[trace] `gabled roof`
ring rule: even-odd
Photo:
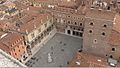
[[[25,32],[30,33],[32,30],[36,29],[34,28],[36,27],[42,23],[44,23],[47,19],[48,17],[48,19],[52,17],[50,14],[44,13],[46,14],[41,14],[37,17],[36,17],[31,21],[29,23],[22,26],[17,30],[20,32],[27,33]]]
[[[14,47],[16,45],[13,46],[11,46],[19,40],[22,40],[23,38],[24,37],[17,33],[9,33],[4,36],[5,37],[0,38],[0,43],[1,43],[10,48]]]

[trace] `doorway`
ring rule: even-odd
[[[71,34],[71,31],[69,30],[67,30],[67,34]]]

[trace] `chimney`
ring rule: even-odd
[[[17,30],[20,31],[20,29]]]
[[[26,30],[26,34],[28,34],[28,30]]]
[[[36,25],[34,25],[34,28],[36,28]]]
[[[77,11],[79,10],[75,10],[75,13],[79,12]]]

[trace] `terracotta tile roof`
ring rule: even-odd
[[[40,14],[40,12],[42,8],[36,7],[29,7],[25,10],[22,10],[21,13],[28,15],[38,16],[36,15]]]
[[[53,12],[58,12],[65,13],[69,14],[67,13],[75,13],[75,10],[70,8],[62,7],[58,7],[60,6],[52,8],[44,7],[44,9],[48,9]]]
[[[19,19],[23,24],[25,24],[33,20],[35,16],[27,15]]]
[[[7,34],[3,36],[5,37],[0,38],[0,43],[1,43],[10,48],[11,48],[15,47],[10,45],[12,45],[17,42],[17,41],[21,39],[22,41],[23,38],[20,34],[16,33],[7,33]]]
[[[54,0],[34,0],[34,2],[44,3],[49,4],[55,4],[57,0],[56,1]]]
[[[16,7],[19,9],[23,9],[27,8],[27,6],[15,0],[15,1],[12,2],[16,5]]]
[[[37,16],[39,13],[40,15],[40,12],[42,8],[36,7],[28,7],[28,10],[24,10],[21,12],[28,15],[32,15]]]
[[[6,33],[7,32],[0,31],[0,36]]]
[[[32,31],[34,29],[36,28],[34,27],[38,27],[37,26],[41,24],[39,23],[46,21],[48,16],[49,19],[51,16],[52,15],[50,15],[46,13],[47,14],[42,14],[35,18],[27,24],[26,24],[22,26],[18,29],[20,32],[24,32],[24,33],[28,32],[28,33]]]
[[[0,43],[0,49],[6,52],[7,50],[7,52],[11,50],[10,49],[9,46],[7,46],[1,42]]]
[[[111,67],[108,63],[107,58],[104,58],[91,55],[83,53],[78,52],[73,59],[69,66],[70,67]]]
[[[8,1],[4,3],[4,5],[9,6],[15,6],[15,4],[9,1]]]
[[[93,18],[95,18],[107,20],[113,20],[113,22],[116,14],[117,13],[115,13],[108,11],[95,9],[89,9],[87,10],[86,11],[86,17]]]
[[[19,40],[21,39],[22,41],[23,38],[20,34],[16,33],[7,33],[5,34],[4,35],[4,36],[0,38],[0,49],[1,49],[6,52],[7,51],[8,52],[12,50],[10,49],[12,49],[16,46],[10,46],[15,43]]]
[[[78,2],[68,1],[60,1],[59,3],[58,1],[58,6],[62,7],[71,8],[75,9],[78,8],[79,4]]]
[[[4,17],[7,18],[10,20],[12,21],[10,22],[14,23],[15,20],[16,22],[19,18],[19,14],[17,14],[13,16],[7,15]]]
[[[0,27],[2,30],[6,30],[11,29],[13,30],[17,28],[14,24],[3,20],[0,20]]]
[[[62,7],[75,8],[79,6],[80,5],[79,1],[80,2],[79,0],[75,1],[71,1],[63,0],[29,0],[29,1],[41,3],[52,5],[57,5]]]
[[[22,23],[27,23],[33,19],[34,18],[40,15],[41,8],[33,7],[29,7],[28,10],[22,10],[24,11],[20,12],[26,16],[23,16],[23,17],[19,19]]]
[[[8,1],[6,0],[0,0],[1,1]]]
[[[79,9],[74,9],[66,7],[63,7],[57,6],[53,8],[44,7],[43,9],[50,10],[48,11],[60,13],[71,14],[81,15],[85,15],[87,7],[83,6],[78,8]]]

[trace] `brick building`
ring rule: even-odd
[[[6,31],[7,32],[11,30],[15,30],[17,27],[16,28],[15,24],[12,23],[7,21],[1,20],[0,21],[0,31]]]
[[[54,22],[56,26],[57,31],[60,32],[73,36],[81,37],[82,39],[83,35],[84,27],[84,23],[85,19],[84,18],[85,16],[83,14],[77,15],[77,12],[76,14],[74,10],[70,8],[57,7],[53,10],[54,18]]]
[[[120,15],[113,11],[108,11],[103,9],[99,9],[93,8],[92,9],[88,9],[86,14],[85,17],[86,18],[85,23],[84,30],[83,45],[83,52],[91,54],[98,56],[112,58],[119,60],[120,60],[120,57],[118,53],[120,52],[119,50],[119,46],[115,46],[118,45],[119,45],[118,42],[120,40],[116,40],[119,38],[119,23]],[[87,40],[87,44],[86,42]]]
[[[15,33],[5,33],[7,34],[3,34],[0,39],[0,49],[4,51],[10,55],[18,60],[23,61],[24,61],[24,60],[27,56],[27,54],[26,47],[24,43],[24,39],[23,36],[19,35],[21,34]]]
[[[82,38],[83,36],[84,27],[85,17],[85,13],[84,12],[86,8],[84,5],[79,5],[81,6],[76,9],[70,8],[63,6],[59,6],[52,8],[44,7],[43,10],[44,11],[52,14],[54,18],[54,23],[56,26],[57,31],[61,33],[64,33],[68,35],[75,36]]]
[[[82,0],[78,2],[78,1],[72,1],[66,0],[68,1],[61,1],[64,2],[69,2],[67,3],[74,2],[77,6],[77,3],[79,3],[79,6],[77,8],[73,8],[74,4],[68,5],[66,6],[63,2],[61,6],[59,1],[59,4],[53,7],[52,8],[47,6],[42,9],[44,11],[52,14],[54,19],[54,23],[58,32],[73,36],[77,36],[78,37],[83,38],[83,52],[88,53],[99,56],[104,57],[108,57],[116,59],[119,59],[119,55],[118,57],[116,54],[114,58],[112,54],[115,54],[120,51],[113,52],[111,53],[112,48],[115,49],[114,46],[111,46],[108,41],[111,35],[115,28],[118,29],[120,28],[114,25],[120,25],[116,23],[116,21],[119,22],[119,14],[116,14],[116,12],[119,8],[118,7],[118,1],[114,1],[110,0],[111,1],[105,0],[92,0],[89,2],[88,0],[84,1],[82,1]],[[55,0],[54,3],[57,3]],[[36,7],[40,7],[42,6],[38,6]],[[46,3],[45,1],[44,3]],[[70,6],[72,5],[72,7]],[[87,44],[86,42],[87,40]]]
[[[119,31],[120,33],[120,27],[119,29],[120,23],[119,4],[120,3],[118,0],[112,1],[114,0],[25,0],[24,3],[31,6],[35,6],[34,7],[30,7],[23,9],[24,8],[19,9],[21,10],[17,18],[15,17],[13,17],[9,20],[15,20],[14,22],[18,28],[17,32],[23,35],[25,39],[25,42],[27,46],[27,49],[30,49],[30,53],[34,47],[39,43],[47,36],[48,36],[53,29],[54,29],[54,24],[57,31],[57,32],[62,33],[69,35],[74,36],[81,38],[83,38],[83,51],[84,53],[88,53],[93,55],[102,57],[111,58],[115,59],[120,60],[120,54],[119,56],[120,49],[119,48],[120,43],[119,42],[120,36]],[[2,26],[6,27],[6,23]],[[4,28],[5,30],[8,29],[9,31],[9,28]],[[106,64],[106,59],[104,59]],[[105,66],[109,66],[110,65],[105,65]],[[19,6],[17,7],[22,7],[20,6]],[[13,28],[14,27],[10,26],[11,27]],[[2,42],[1,45],[3,45]],[[2,48],[0,49],[5,49],[3,48]]]
[[[112,31],[108,39],[107,40],[109,45],[110,45],[108,49],[109,49],[108,52],[109,50],[108,56],[110,56],[112,58],[116,59],[120,61],[120,57],[119,52],[120,52],[119,47],[120,43],[119,45],[119,38],[120,40],[119,34],[120,36],[119,29],[120,19],[120,15],[118,13],[115,17],[115,23],[112,28]]]
[[[115,14],[111,12],[107,11],[94,9],[90,9],[86,14],[86,17],[84,30],[84,34],[83,41],[84,39],[83,44],[83,51],[93,54],[98,55],[104,57],[105,57],[109,50],[109,48],[108,50],[109,44],[108,45],[107,40],[109,37],[111,33],[113,24],[115,23]],[[87,44],[86,42],[87,40]]]
[[[33,53],[33,50],[32,50],[35,46],[36,45],[39,43],[41,43],[41,42],[44,38],[50,34],[50,33],[54,28],[53,22],[53,18],[50,14],[46,13],[42,13],[44,14],[39,14],[39,15],[34,17],[29,21],[20,26],[17,31],[18,32],[23,35],[25,39],[25,43],[26,43],[29,54]]]

